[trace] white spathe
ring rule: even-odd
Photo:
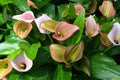
[[[31,68],[33,64],[32,60],[29,59],[25,54],[25,52],[22,52],[22,53],[15,57],[13,61],[11,62],[14,69],[20,72],[25,72],[31,69]],[[22,63],[24,63],[25,67],[24,69],[20,67],[21,62]]]
[[[34,20],[38,28],[41,33],[47,34],[50,33],[41,27],[41,23],[48,20],[52,20],[50,17],[45,14],[41,14],[43,15],[39,17]]]
[[[117,22],[115,22],[112,29],[111,30],[108,34],[108,39],[115,45],[120,45],[120,24]]]

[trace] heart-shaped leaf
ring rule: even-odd
[[[107,56],[103,53],[97,53],[91,60],[91,75],[97,78],[102,79],[107,79],[107,80],[116,78],[120,78],[120,65],[117,65],[113,59]]]
[[[26,56],[32,60],[34,60],[36,57],[38,50],[38,48],[42,45],[39,43],[35,43],[31,45],[30,45],[26,43],[20,43],[19,45],[24,51],[25,49],[25,54],[28,55]]]

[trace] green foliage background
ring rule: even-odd
[[[36,9],[27,5],[27,1],[25,0],[0,0],[0,59],[6,58],[7,57],[12,60],[17,54],[18,56],[20,49],[25,50],[26,53],[28,57],[32,60],[33,60],[34,65],[33,65],[32,69],[27,72],[22,73],[17,71],[13,69],[11,73],[7,76],[8,80],[120,80],[120,63],[116,63],[116,59],[114,58],[115,56],[120,54],[120,46],[113,46],[112,48],[108,48],[103,45],[102,44],[100,40],[100,35],[95,36],[94,38],[90,39],[86,36],[84,32],[85,22],[85,18],[90,15],[83,13],[78,16],[74,16],[74,8],[73,3],[79,3],[83,5],[86,11],[89,7],[89,4],[93,1],[91,0],[32,0],[36,5],[39,9]],[[72,23],[77,25],[80,27],[80,31],[76,32],[73,36],[66,40],[62,42],[57,41],[53,39],[51,41],[51,34],[46,35],[41,33],[40,34],[33,21],[34,26],[32,30],[28,37],[23,40],[20,39],[14,34],[13,29],[13,24],[16,22],[12,18],[13,15],[20,14],[24,12],[29,10],[33,11],[34,14],[36,18],[43,14],[46,14],[52,18],[52,19],[60,21],[66,20],[70,20],[71,22]],[[90,76],[89,76],[80,69],[77,69],[73,66],[69,69],[65,67],[64,63],[58,63],[54,61],[53,60],[50,55],[49,46],[52,42],[55,43],[59,43],[64,45],[67,46],[78,43],[82,40],[83,40],[85,44],[84,52],[84,56],[87,57],[87,58],[89,62]],[[119,19],[120,13],[120,2],[119,0],[117,1],[111,0],[113,3],[116,10],[116,15],[113,17],[104,19],[100,12],[99,12],[98,8],[101,4],[103,0],[97,0],[97,4],[96,11],[92,14],[91,15],[95,14],[95,18],[96,20],[100,25],[100,27],[101,31],[106,32],[108,33],[111,29],[113,24],[113,19],[114,19],[119,22],[120,22],[120,17]],[[70,11],[68,11],[69,16],[66,19],[62,18],[62,14],[67,4],[70,4]],[[75,63],[76,64],[80,63],[79,62],[79,61]],[[82,66],[81,64],[78,66]]]

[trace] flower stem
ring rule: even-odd
[[[50,40],[51,44],[54,43],[53,40],[49,34],[47,34]]]

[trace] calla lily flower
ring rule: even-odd
[[[96,11],[97,5],[97,0],[92,0],[88,7],[88,8],[86,12],[88,14],[92,14]]]
[[[22,21],[18,21],[14,24],[13,29],[16,35],[22,39],[26,38],[28,34],[29,34],[32,29],[32,25],[33,24]]]
[[[50,50],[51,56],[55,61],[60,62],[64,62],[66,65],[66,67],[70,67],[70,63],[76,62],[77,61],[81,59],[83,55],[84,44],[85,43],[81,42],[78,44],[72,45],[67,47],[57,44],[51,44],[50,46]]]
[[[96,36],[99,32],[100,31],[99,26],[96,22],[93,16],[89,15],[91,16],[87,17],[85,24],[86,29],[85,30],[85,34],[90,38]]]
[[[49,20],[52,20],[50,17],[45,14],[41,14],[43,15],[35,19],[35,22],[40,32],[45,34],[49,34],[49,32],[43,28],[41,26],[42,22]]]
[[[90,68],[90,63],[87,57],[83,56],[81,60],[75,63],[74,68],[77,70],[82,71],[88,75],[89,77],[90,75],[90,70],[89,66]]]
[[[24,52],[22,52],[22,53],[16,56],[12,61],[13,62],[11,62],[14,69],[20,72],[25,72],[31,69],[31,68],[33,64],[32,60],[31,60],[26,56]]]
[[[55,30],[55,34],[53,34],[53,38],[57,40],[62,41],[67,39],[73,35],[78,29],[79,31],[79,27],[76,25],[70,24],[66,22],[59,22],[61,23],[57,23],[59,24],[57,25]]]
[[[111,41],[109,40],[107,36],[108,34],[104,32],[100,32],[100,39],[103,45],[105,45],[107,47],[111,47],[112,45]]]
[[[99,8],[99,9],[103,16],[107,17],[106,18],[114,16],[116,12],[116,10],[115,10],[112,2],[108,0],[104,0],[102,4]]]
[[[120,25],[117,21],[116,23],[114,23],[113,27],[109,33],[108,32],[108,37],[111,42],[115,45],[120,45]]]
[[[82,12],[86,12],[85,11],[84,7],[80,4],[75,4],[75,7],[74,5],[76,15],[78,15]]]
[[[12,67],[11,63],[9,59],[5,58],[5,59],[0,60],[0,79],[3,79],[6,75],[10,73],[12,69]]]
[[[32,11],[26,11],[26,12],[19,15],[15,15],[11,18],[21,21],[19,20],[30,23],[35,19],[34,15]]]
[[[35,5],[35,3],[30,0],[27,0],[28,7],[29,6],[30,6],[37,9],[39,8]]]
[[[64,62],[63,59],[63,55],[67,47],[57,44],[51,44],[50,47],[51,56],[55,61],[60,62]]]

